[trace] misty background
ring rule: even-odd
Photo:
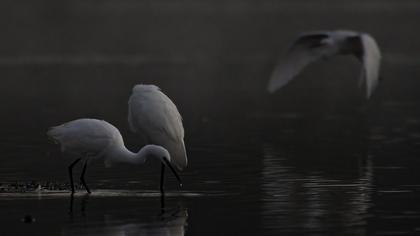
[[[120,129],[129,146],[139,148],[138,142],[128,130],[127,117],[127,102],[132,87],[137,83],[156,84],[174,101],[183,116],[187,143],[191,147],[196,142],[236,143],[242,126],[260,129],[261,122],[255,121],[256,117],[272,117],[273,123],[278,123],[272,112],[289,113],[313,119],[308,122],[293,123],[285,125],[316,129],[317,120],[343,113],[362,114],[363,119],[351,125],[364,127],[364,123],[383,124],[390,129],[401,125],[401,121],[389,119],[393,117],[413,118],[415,127],[419,113],[415,104],[419,102],[418,87],[420,39],[416,24],[420,19],[420,4],[416,1],[237,1],[94,1],[3,1],[0,8],[0,27],[2,31],[0,39],[0,99],[2,106],[2,149],[14,154],[26,146],[44,158],[47,142],[45,131],[51,126],[82,117],[105,119]],[[332,60],[312,64],[294,81],[273,95],[269,95],[265,89],[270,74],[276,62],[300,32],[320,29],[346,29],[367,32],[376,39],[383,53],[381,73],[383,78],[370,101],[365,101],[362,90],[356,86],[361,67],[355,58],[348,56],[336,57]],[[326,129],[321,125],[319,136],[337,132],[337,128]],[[15,166],[13,158],[1,157],[3,165]],[[29,161],[35,158],[25,155]],[[345,123],[337,126],[344,127],[349,125]]]
[[[348,29],[367,32],[374,36],[383,52],[382,74],[384,78],[369,104],[371,111],[396,99],[408,102],[420,99],[417,95],[420,37],[416,25],[420,18],[418,2],[414,1],[204,1],[106,1],[5,1],[0,6],[0,25],[3,30],[0,39],[0,75],[2,82],[0,94],[3,108],[2,123],[9,132],[40,132],[52,125],[78,117],[93,117],[104,118],[126,132],[127,100],[133,86],[138,83],[152,83],[158,85],[175,101],[185,120],[188,134],[195,132],[195,125],[189,126],[205,117],[213,118],[227,116],[231,113],[241,116],[251,115],[254,110],[292,110],[301,108],[315,110],[319,108],[334,112],[361,99],[356,83],[360,66],[355,58],[344,57],[310,66],[297,80],[271,97],[266,94],[265,87],[272,69],[277,60],[299,33],[312,30]],[[269,109],[261,108],[269,103]]]

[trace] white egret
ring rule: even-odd
[[[370,35],[366,33],[342,30],[335,31],[323,31],[306,33],[300,36],[291,46],[285,56],[274,70],[268,84],[268,91],[272,93],[284,86],[293,79],[309,64],[323,58],[329,58],[338,54],[351,54],[357,57],[363,65],[359,83],[359,86],[366,82],[366,95],[368,99],[376,87],[378,82],[381,54],[378,46],[375,40]]]
[[[170,98],[165,95],[157,86],[140,84],[134,86],[128,102],[128,121],[130,129],[134,132],[143,136],[148,144],[153,144],[161,146],[168,150],[171,156],[171,162],[180,170],[186,167],[188,163],[184,141],[184,130],[181,116],[177,108]],[[161,191],[163,194],[164,177],[165,165],[161,164]]]
[[[55,127],[50,128],[47,135],[60,144],[62,152],[68,152],[79,157],[68,167],[72,193],[74,193],[74,188],[72,172],[73,167],[81,160],[84,159],[84,165],[80,179],[87,192],[91,192],[86,183],[84,177],[89,159],[94,159],[103,158],[107,167],[114,163],[123,162],[133,164],[143,164],[149,158],[156,158],[162,162],[162,165],[168,166],[181,184],[180,178],[171,164],[172,160],[170,153],[163,147],[156,145],[145,145],[138,153],[133,153],[125,147],[123,139],[118,129],[106,121],[94,119],[88,119],[84,118],[71,121]]]

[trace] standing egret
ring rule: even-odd
[[[143,164],[147,158],[156,158],[160,160],[164,166],[168,166],[172,171],[181,185],[180,178],[171,164],[171,154],[164,148],[157,145],[146,145],[137,153],[133,153],[125,147],[123,139],[118,129],[106,121],[94,119],[88,119],[84,118],[75,120],[50,128],[47,135],[60,144],[62,152],[69,152],[79,157],[68,167],[72,194],[74,193],[74,188],[72,172],[73,167],[81,160],[84,159],[83,169],[80,178],[82,184],[88,193],[91,193],[85,181],[84,177],[89,159],[94,159],[103,158],[107,167],[114,163],[120,162],[134,164]]]
[[[184,142],[184,130],[180,113],[174,103],[155,85],[148,85],[140,84],[134,86],[128,102],[128,121],[130,130],[143,136],[148,144],[153,144],[161,146],[168,150],[171,155],[172,161],[171,161],[180,171],[187,166],[187,157]],[[163,194],[165,164],[161,164],[161,178],[160,189]]]
[[[368,99],[376,87],[378,82],[381,54],[378,46],[375,40],[369,34],[365,33],[351,31],[340,30],[336,31],[323,31],[306,33],[300,36],[292,45],[289,49],[284,58],[274,70],[268,84],[268,91],[272,93],[284,86],[293,79],[309,64],[323,58],[329,58],[338,54],[351,54],[357,57],[363,65],[359,83],[360,86],[364,81],[366,84],[366,95]]]

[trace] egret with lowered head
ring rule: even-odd
[[[125,147],[123,139],[118,129],[109,123],[103,120],[91,119],[84,118],[71,121],[52,128],[46,134],[61,145],[61,150],[79,156],[68,168],[72,194],[74,193],[74,188],[72,172],[73,167],[81,160],[85,160],[80,178],[82,184],[88,193],[92,193],[87,185],[84,177],[88,163],[92,159],[96,159],[103,158],[107,167],[114,163],[122,162],[132,164],[143,164],[149,158],[155,158],[161,161],[163,166],[168,166],[171,170],[181,185],[181,179],[171,164],[172,160],[170,153],[164,147],[156,145],[147,145],[142,148],[137,153],[133,153]]]

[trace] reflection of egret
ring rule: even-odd
[[[130,151],[125,147],[123,139],[118,129],[106,121],[93,119],[79,119],[51,128],[47,133],[50,137],[60,143],[62,151],[66,151],[77,155],[82,156],[75,160],[69,167],[69,171],[72,193],[74,193],[74,187],[72,173],[73,168],[83,157],[84,161],[83,170],[80,179],[87,192],[91,193],[85,181],[84,177],[89,159],[104,158],[106,164],[108,167],[111,163],[122,162],[133,164],[143,164],[147,158],[156,158],[169,167],[180,182],[180,178],[174,169],[171,164],[171,156],[165,148],[155,145],[145,145],[137,154]]]
[[[103,236],[130,235],[158,235],[177,236],[181,236],[186,234],[188,215],[187,209],[181,206],[169,209],[164,213],[156,217],[152,217],[144,215],[139,215],[133,212],[127,211],[131,213],[125,215],[121,212],[113,213],[110,214],[106,213],[100,218],[103,224],[98,224],[99,222],[91,219],[92,217],[84,220],[82,225],[75,219],[75,223],[67,225],[62,230],[61,235],[99,235]],[[84,221],[89,219],[89,222]]]
[[[353,153],[346,157],[340,152],[327,158],[339,158],[348,165],[325,163],[325,167],[321,165],[308,164],[305,158],[293,155],[288,158],[286,153],[280,152],[276,145],[264,144],[264,150],[263,171],[262,175],[263,205],[263,221],[267,230],[279,227],[283,230],[301,229],[305,231],[316,230],[327,230],[331,228],[347,227],[349,225],[356,225],[365,223],[370,205],[373,180],[371,163],[368,157],[365,165],[359,159],[365,159],[367,154],[356,158]],[[311,152],[311,158],[317,159],[317,153]],[[353,158],[353,160],[344,160],[340,158]],[[301,158],[300,162],[293,160]]]
[[[364,80],[366,84],[366,95],[368,99],[376,87],[378,80],[381,55],[380,51],[376,42],[369,34],[350,31],[339,30],[337,31],[323,31],[306,33],[300,36],[293,44],[284,58],[274,70],[271,76],[268,86],[269,92],[274,92],[282,87],[292,80],[296,76],[309,64],[323,58],[327,58],[339,54],[353,54],[360,60],[363,66],[359,84],[360,86]]]
[[[168,150],[171,156],[171,161],[180,171],[187,166],[187,159],[184,141],[184,130],[180,113],[174,103],[155,85],[146,85],[140,84],[133,87],[132,93],[129,99],[128,106],[128,120],[130,128],[132,131],[141,135],[146,139],[147,143],[161,146]],[[165,164],[161,164],[161,178],[160,189],[163,194]]]
[[[82,197],[81,201],[81,205],[80,209],[81,213],[82,216],[86,216],[86,209],[88,202],[90,194],[86,194]],[[72,193],[70,196],[69,210],[69,214],[71,219],[73,218],[73,213],[74,197]]]
[[[177,207],[172,209],[171,209],[164,213],[159,215],[159,217],[152,222],[136,223],[127,223],[108,228],[107,231],[114,233],[111,235],[158,235],[177,236],[186,235],[186,230],[188,215],[187,208]],[[112,216],[107,216],[108,221],[113,222]]]

